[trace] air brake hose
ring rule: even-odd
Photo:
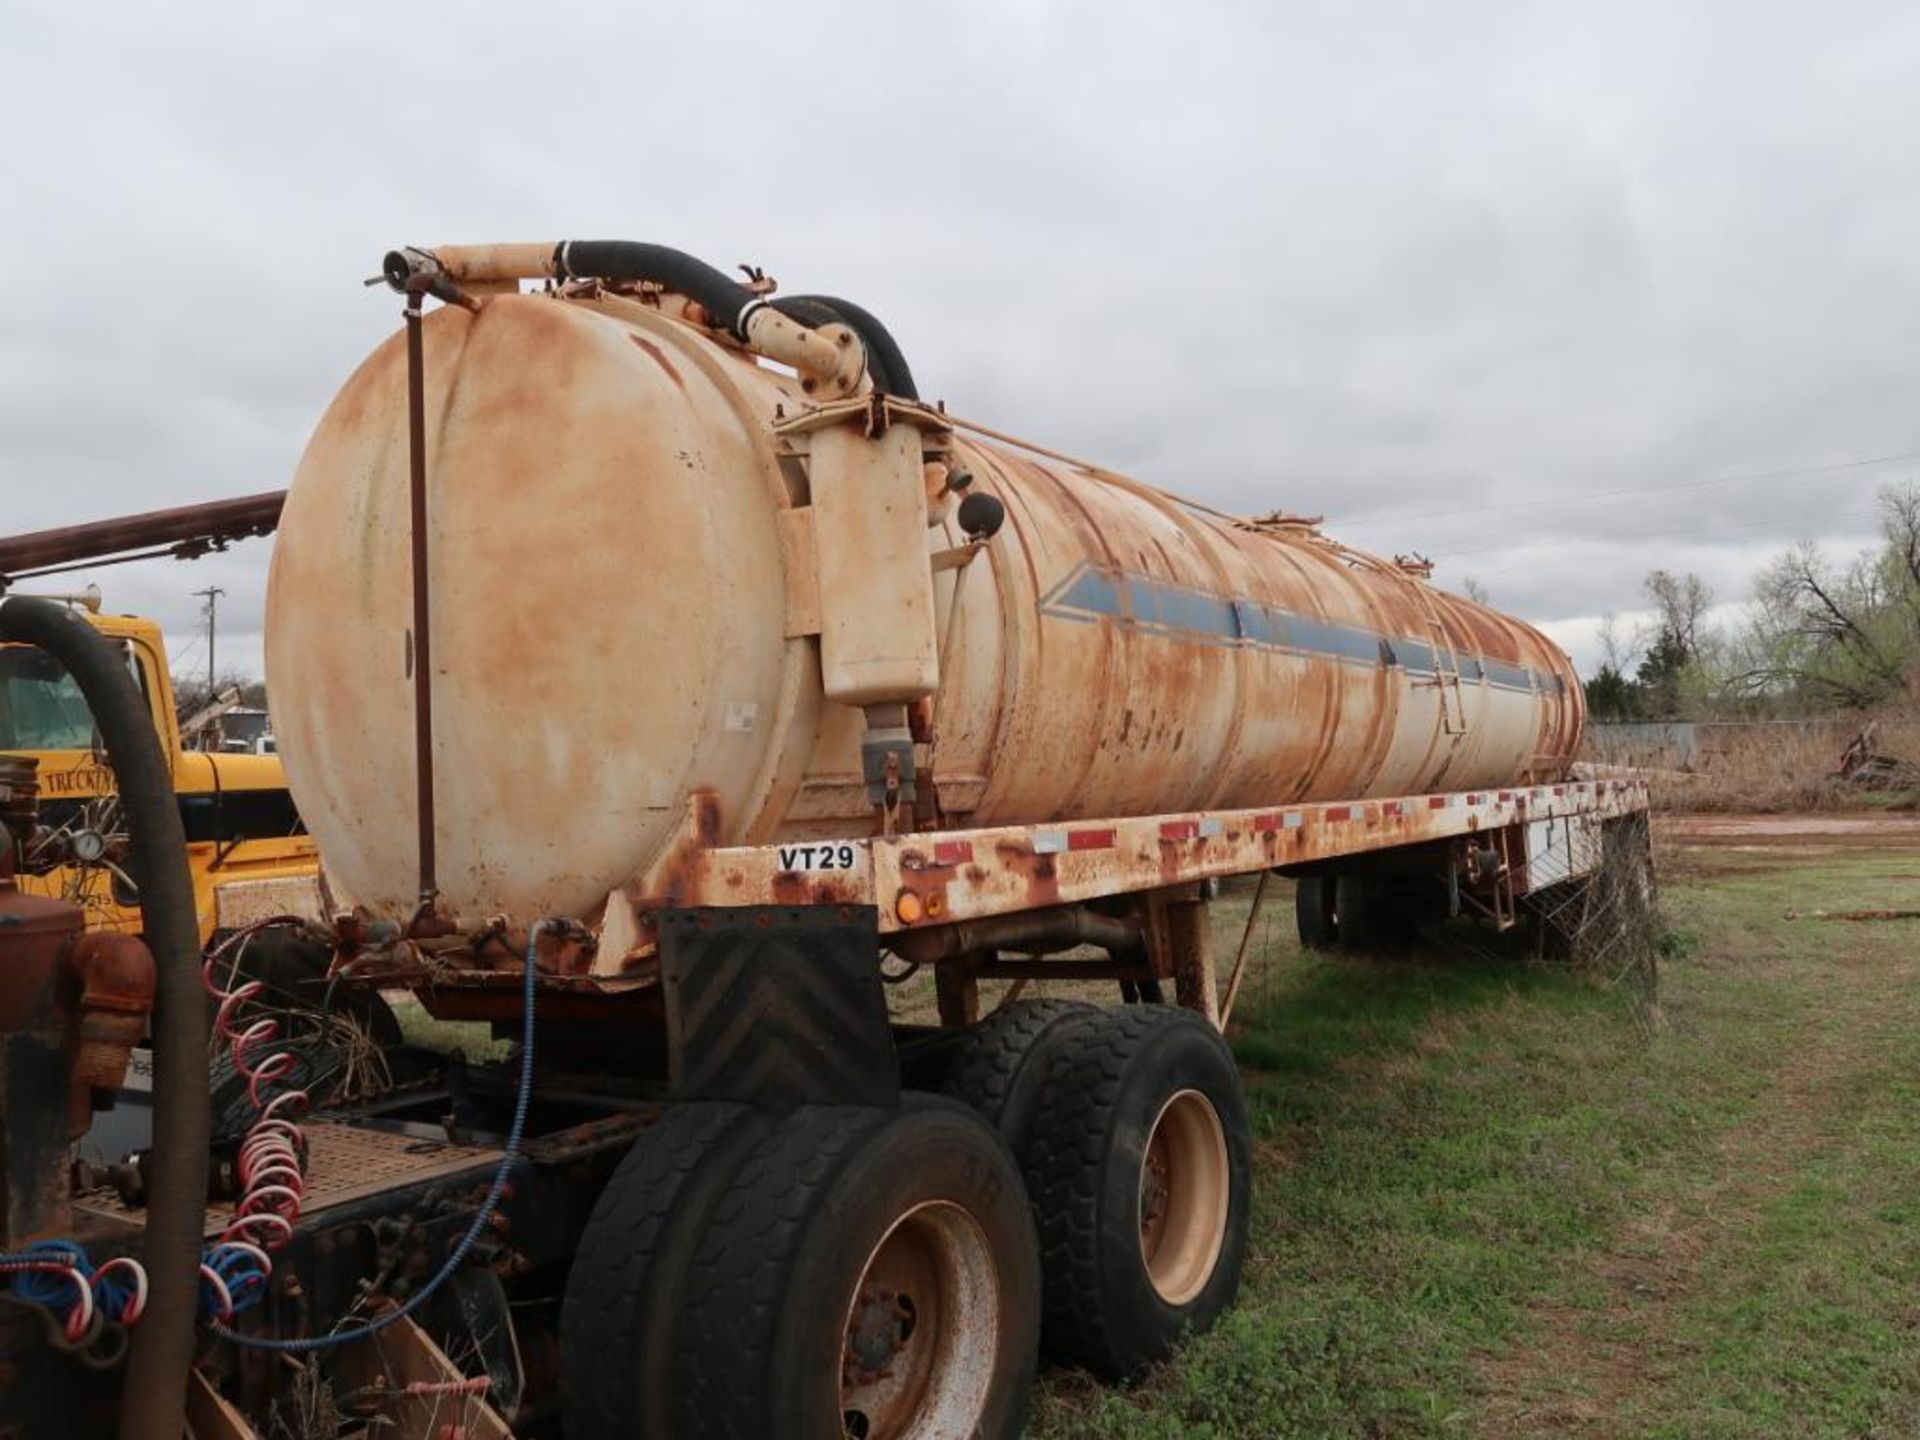
[[[157,989],[154,1020],[154,1142],[144,1261],[151,1286],[142,1323],[133,1336],[121,1411],[121,1440],[177,1440],[182,1432],[188,1377],[194,1350],[210,1127],[207,1064],[210,1018],[199,987],[199,928],[178,801],[152,717],[121,650],[65,605],[46,599],[11,595],[0,601],[0,640],[36,645],[60,661],[78,684],[106,747],[131,840],[130,867],[138,887],[144,936],[156,962]]]
[[[520,1061],[515,1103],[507,1134],[487,1194],[468,1227],[447,1254],[439,1270],[399,1305],[356,1325],[316,1336],[285,1339],[240,1333],[218,1323],[211,1327],[215,1334],[242,1347],[285,1354],[314,1353],[356,1343],[411,1315],[456,1274],[487,1229],[506,1194],[513,1171],[519,1161],[534,1084],[535,1011],[539,940],[544,931],[554,924],[571,924],[543,919],[532,925],[523,959],[522,980],[523,1025]]]

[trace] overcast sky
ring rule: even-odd
[[[1426,551],[1451,587],[1470,576],[1592,663],[1593,616],[1635,610],[1647,568],[1695,569],[1732,601],[1764,558],[1803,536],[1844,554],[1869,541],[1876,486],[1920,475],[1920,8],[1909,4],[1218,3],[642,5],[69,5],[0,1],[0,484],[8,532],[283,486],[332,391],[398,320],[394,296],[359,286],[394,243],[574,237],[647,239],[770,269],[788,290],[842,293],[884,316],[907,350],[923,391],[961,411],[1230,509],[1324,512],[1335,535],[1374,549]],[[161,616],[190,666],[199,587],[223,585],[221,660],[257,670],[267,541],[208,560],[99,571],[111,606]]]

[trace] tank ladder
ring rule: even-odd
[[[1442,731],[1451,737],[1468,734],[1469,725],[1460,688],[1459,652],[1447,631],[1431,592],[1425,584],[1415,581],[1413,587],[1419,595],[1421,610],[1427,624],[1433,658],[1434,684],[1438,693]]]

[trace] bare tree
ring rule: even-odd
[[[1699,576],[1690,572],[1679,575],[1664,569],[1655,569],[1646,578],[1643,589],[1656,608],[1658,632],[1690,660],[1700,659],[1705,636],[1705,617],[1713,602],[1712,591]]]
[[[1601,647],[1603,668],[1618,673],[1624,673],[1631,662],[1631,656],[1620,634],[1619,617],[1615,612],[1608,612],[1602,616],[1598,630],[1598,639]]]
[[[1837,566],[1807,542],[1779,556],[1758,576],[1743,681],[1747,689],[1794,696],[1809,704],[1868,708],[1920,682],[1920,487],[1911,484],[1881,493],[1882,546]]]

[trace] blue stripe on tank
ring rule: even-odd
[[[1040,601],[1040,613],[1052,618],[1085,622],[1115,621],[1147,633],[1182,642],[1235,645],[1313,655],[1346,664],[1401,668],[1412,674],[1436,674],[1436,652],[1431,642],[1276,609],[1244,597],[1226,597],[1137,573],[1109,572],[1085,563],[1052,588]],[[1462,653],[1456,657],[1460,678],[1514,691],[1564,692],[1564,680],[1560,676],[1484,656]]]

